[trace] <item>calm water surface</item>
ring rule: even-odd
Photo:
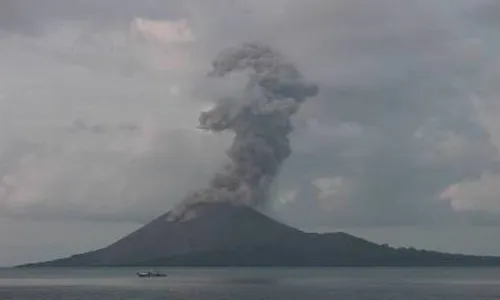
[[[196,268],[184,269],[158,268],[168,274],[167,278],[137,278],[134,272],[143,270],[132,268],[107,268],[105,269],[0,269],[0,300],[72,300],[103,299],[130,300],[141,299],[148,300],[165,299],[214,300],[239,299],[293,300],[297,299],[386,300],[398,299],[413,300],[459,300],[463,299],[478,300],[500,299],[500,269],[494,268],[336,268],[314,269],[276,268],[240,268],[202,269]]]

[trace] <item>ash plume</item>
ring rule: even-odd
[[[183,220],[191,218],[195,212],[194,207],[200,204],[218,202],[255,207],[261,206],[268,201],[270,188],[284,161],[292,153],[288,136],[292,129],[291,116],[298,111],[302,102],[317,95],[318,89],[316,85],[305,82],[298,70],[280,54],[266,46],[258,44],[244,44],[244,45],[221,52],[212,64],[213,68],[209,76],[223,77],[233,72],[248,71],[249,78],[241,97],[220,99],[212,109],[201,113],[199,118],[200,128],[213,132],[232,131],[235,135],[232,145],[227,152],[231,162],[212,178],[209,187],[193,193],[184,199],[181,203],[171,214],[170,219]]]

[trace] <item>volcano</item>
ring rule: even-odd
[[[406,266],[463,265],[500,265],[500,258],[450,254],[403,248],[393,248],[386,245],[380,245],[343,233],[306,233],[278,222],[246,206],[240,206],[218,203],[196,205],[192,210],[196,217],[183,221],[177,221],[170,219],[170,212],[158,218],[136,231],[105,248],[57,260],[27,265],[22,267],[85,267],[108,266]]]

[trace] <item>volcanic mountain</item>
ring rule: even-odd
[[[172,221],[168,213],[158,218],[138,230],[105,248],[53,261],[27,265],[24,267],[78,267],[101,266],[398,266],[463,265],[500,265],[500,258],[458,255],[401,248],[396,249],[385,245],[380,245],[343,233],[330,233],[324,234],[306,233],[280,223],[248,207],[225,204],[202,204],[193,208],[196,217],[183,221]]]

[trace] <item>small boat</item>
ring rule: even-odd
[[[138,272],[136,273],[138,277],[165,277],[168,275],[155,271],[149,271],[147,272]]]

